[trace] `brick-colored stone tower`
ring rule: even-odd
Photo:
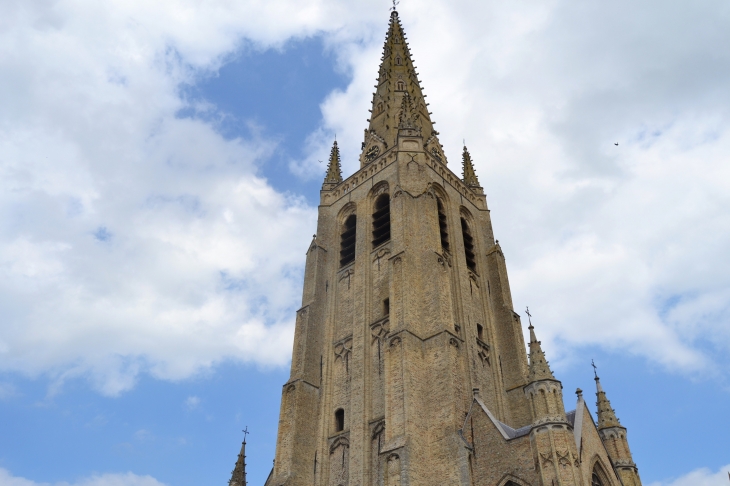
[[[565,412],[561,383],[554,378],[530,324],[529,363],[519,315],[513,309],[504,256],[493,234],[489,210],[466,147],[463,152],[463,178],[452,173],[430,116],[397,12],[392,12],[358,171],[343,181],[337,142],[333,146],[322,190],[317,233],[307,252],[302,308],[298,311],[290,378],[283,388],[275,464],[266,486],[397,486],[489,485],[598,486],[641,485],[626,440],[626,429],[619,424],[599,384],[600,428],[596,427],[579,390],[576,411]]]

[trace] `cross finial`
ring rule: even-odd
[[[595,379],[598,379],[597,372],[597,367],[592,358],[592,366],[594,369],[594,373]]]
[[[528,315],[528,319],[530,326],[532,325],[531,322],[531,315],[529,310],[529,306],[527,307],[526,308],[526,314]]]
[[[397,6],[400,2],[397,0],[392,0],[393,7],[392,5],[391,11],[396,11],[396,8]]]
[[[247,429],[247,425],[244,430],[241,431],[244,433],[244,444],[246,441],[246,436],[250,433]]]

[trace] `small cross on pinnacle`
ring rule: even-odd
[[[526,307],[526,313],[528,316],[529,325],[532,326],[531,321],[531,315],[529,309],[529,307],[530,306]]]
[[[393,7],[392,5],[391,11],[396,11],[396,8],[397,6],[400,2],[397,0],[392,0]]]
[[[244,444],[246,441],[246,436],[250,433],[247,429],[247,425],[244,430],[241,431],[244,433]]]
[[[597,367],[592,358],[592,366],[594,369],[594,373],[595,379],[598,379],[597,372]]]

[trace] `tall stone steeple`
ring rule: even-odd
[[[339,149],[336,139],[332,147],[328,163],[327,170],[323,184],[323,190],[327,190],[333,188],[342,181],[341,160]]]
[[[436,132],[428,108],[406,38],[397,11],[391,13],[389,28],[386,37],[370,112],[369,125],[366,130],[362,147],[361,166],[368,164],[381,154],[395,146],[399,128],[412,128],[423,138],[428,152],[442,163],[446,163],[442,147],[438,141]]]
[[[359,170],[342,179],[338,144],[333,145],[320,197],[316,235],[307,250],[301,306],[297,311],[290,376],[283,387],[274,467],[265,486],[439,486],[443,485],[484,486],[515,484],[574,486],[590,484],[597,457],[606,465],[603,486],[620,486],[591,420],[594,441],[584,440],[586,461],[581,464],[569,415],[564,410],[561,383],[554,377],[530,322],[529,365],[520,316],[514,311],[504,255],[494,235],[486,197],[478,182],[468,150],[464,150],[464,178],[450,170],[432,122],[397,12],[392,11],[370,117],[362,147]]]
[[[598,428],[600,437],[604,444],[615,469],[621,478],[624,486],[641,486],[641,482],[636,464],[634,463],[627,439],[627,429],[621,425],[603,389],[597,373],[595,373],[596,390],[598,415]]]
[[[246,441],[244,437],[239,455],[230,480],[229,481],[229,486],[247,486],[246,473],[246,465],[245,461],[246,457],[245,453]]]

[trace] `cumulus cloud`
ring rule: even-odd
[[[218,68],[240,47],[276,48],[293,38],[321,34],[352,82],[322,101],[323,124],[308,138],[309,156],[291,166],[300,177],[320,174],[334,133],[338,133],[346,173],[354,172],[387,21],[387,1],[378,8],[364,2],[247,2],[172,0],[156,2],[121,0],[94,4],[64,0],[11,1],[0,4],[0,205],[3,218],[0,234],[0,370],[50,376],[57,388],[71,378],[86,377],[104,394],[114,395],[133,387],[140,372],[175,381],[227,359],[270,365],[286,364],[291,348],[293,313],[300,291],[303,254],[317,214],[300,198],[275,191],[257,170],[275,148],[275,142],[254,136],[225,140],[208,117],[179,117],[181,110],[216,114],[217,107],[187,102],[182,88]],[[451,168],[458,172],[461,139],[466,139],[489,198],[495,230],[507,255],[516,307],[529,303],[552,360],[568,359],[575,346],[598,344],[641,354],[670,367],[703,371],[710,356],[728,369],[730,277],[726,254],[730,246],[728,101],[729,53],[717,47],[728,44],[728,6],[719,0],[682,5],[656,2],[576,5],[563,0],[537,5],[527,2],[450,2],[427,0],[399,8]],[[556,338],[568,345],[550,348]]]
[[[719,468],[715,474],[707,468],[700,468],[676,479],[653,483],[648,486],[725,486],[728,481],[728,472],[730,472],[730,464]]]
[[[75,483],[66,483],[68,482],[55,483],[55,486],[162,486],[164,484],[149,476],[139,476],[132,473],[124,474],[106,474],[87,478]],[[12,476],[7,470],[0,468],[0,486],[51,486],[51,483],[38,483],[24,478]]]

